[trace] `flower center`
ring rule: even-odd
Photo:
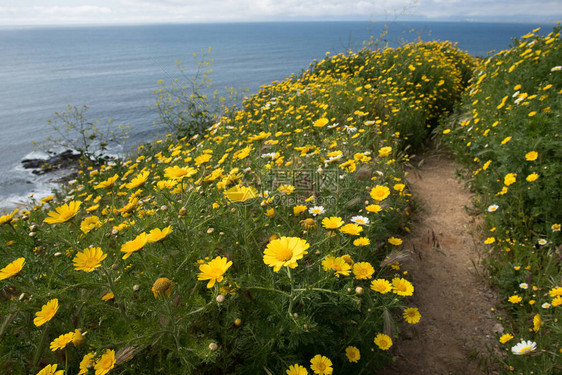
[[[293,257],[293,250],[290,248],[286,247],[279,249],[277,256],[279,260],[285,262],[289,260]]]

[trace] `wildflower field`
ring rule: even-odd
[[[159,141],[139,146],[127,160],[115,160],[99,166],[85,166],[78,178],[56,195],[34,202],[30,210],[17,210],[0,216],[0,369],[6,374],[368,374],[388,363],[402,332],[412,329],[423,317],[410,300],[416,287],[400,264],[405,237],[414,205],[403,175],[409,152],[419,149],[434,128],[474,173],[471,180],[488,225],[491,254],[488,264],[506,298],[506,310],[513,314],[502,324],[515,341],[532,340],[533,347],[497,359],[521,372],[529,368],[553,369],[560,356],[560,222],[561,149],[558,134],[562,84],[559,29],[547,37],[526,36],[510,50],[480,63],[448,42],[415,43],[394,49],[367,50],[325,57],[300,74],[262,88],[239,108],[225,108],[203,132],[186,130],[185,117],[177,116],[177,129]],[[157,108],[168,125],[173,124],[173,113],[182,113],[181,103],[163,81]],[[445,129],[442,118],[451,113],[461,97],[471,116]],[[469,91],[464,93],[476,68]]]
[[[139,147],[137,153],[128,160],[88,168],[61,194],[41,200],[29,211],[15,211],[0,218],[0,241],[2,252],[0,326],[2,374],[110,373],[129,374],[243,374],[368,373],[384,364],[400,331],[421,320],[419,311],[407,300],[416,290],[397,261],[413,203],[404,182],[403,162],[408,160],[406,148],[418,145],[443,112],[450,110],[465,88],[474,60],[448,43],[409,44],[401,48],[328,56],[298,76],[266,86],[245,101],[241,110],[228,110],[214,125],[188,139],[170,134],[166,139]]]
[[[499,345],[507,354],[499,359],[506,371],[521,374],[550,374],[562,372],[562,268],[562,236],[560,231],[562,222],[562,143],[561,139],[562,75],[562,46],[559,26],[546,36],[537,35],[535,30],[513,41],[512,48],[485,60],[476,71],[470,86],[463,97],[463,110],[457,121],[440,126],[441,139],[464,165],[469,176],[468,181],[477,194],[475,205],[485,219],[483,243],[488,249],[487,265],[494,284],[498,286],[503,302],[504,317],[499,316],[505,331],[498,334]]]

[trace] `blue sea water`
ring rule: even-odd
[[[283,79],[306,68],[315,59],[322,59],[327,51],[337,53],[360,48],[363,41],[379,35],[385,23],[357,22],[293,22],[289,23],[262,23],[73,27],[34,27],[0,28],[0,151],[0,210],[15,205],[31,194],[39,197],[49,194],[49,177],[37,178],[21,167],[21,159],[33,151],[32,141],[40,141],[53,133],[46,120],[54,119],[54,112],[63,112],[67,105],[88,106],[88,119],[112,119],[114,123],[132,126],[130,144],[144,142],[157,136],[164,130],[153,124],[157,114],[149,106],[155,103],[154,91],[158,80],[170,81],[180,75],[175,65],[177,61],[183,63],[187,78],[196,72],[197,65],[192,53],[212,47],[213,87],[219,89],[226,87],[242,87],[254,92],[262,85]],[[458,43],[458,47],[476,56],[486,56],[489,52],[508,48],[511,38],[522,35],[537,27],[542,27],[541,33],[549,33],[554,25],[495,23],[410,22],[406,24],[391,23],[386,38],[392,44],[404,40],[450,40]]]

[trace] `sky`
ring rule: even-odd
[[[23,25],[122,24],[173,23],[285,21],[317,21],[340,20],[391,21],[400,20],[508,22],[551,23],[562,20],[562,0],[535,1],[531,0],[0,0],[0,26]]]

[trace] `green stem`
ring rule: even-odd
[[[48,338],[48,325],[46,325],[43,331],[39,346],[38,346],[32,361],[33,365],[33,366],[37,366],[38,363],[40,359],[45,346]]]

